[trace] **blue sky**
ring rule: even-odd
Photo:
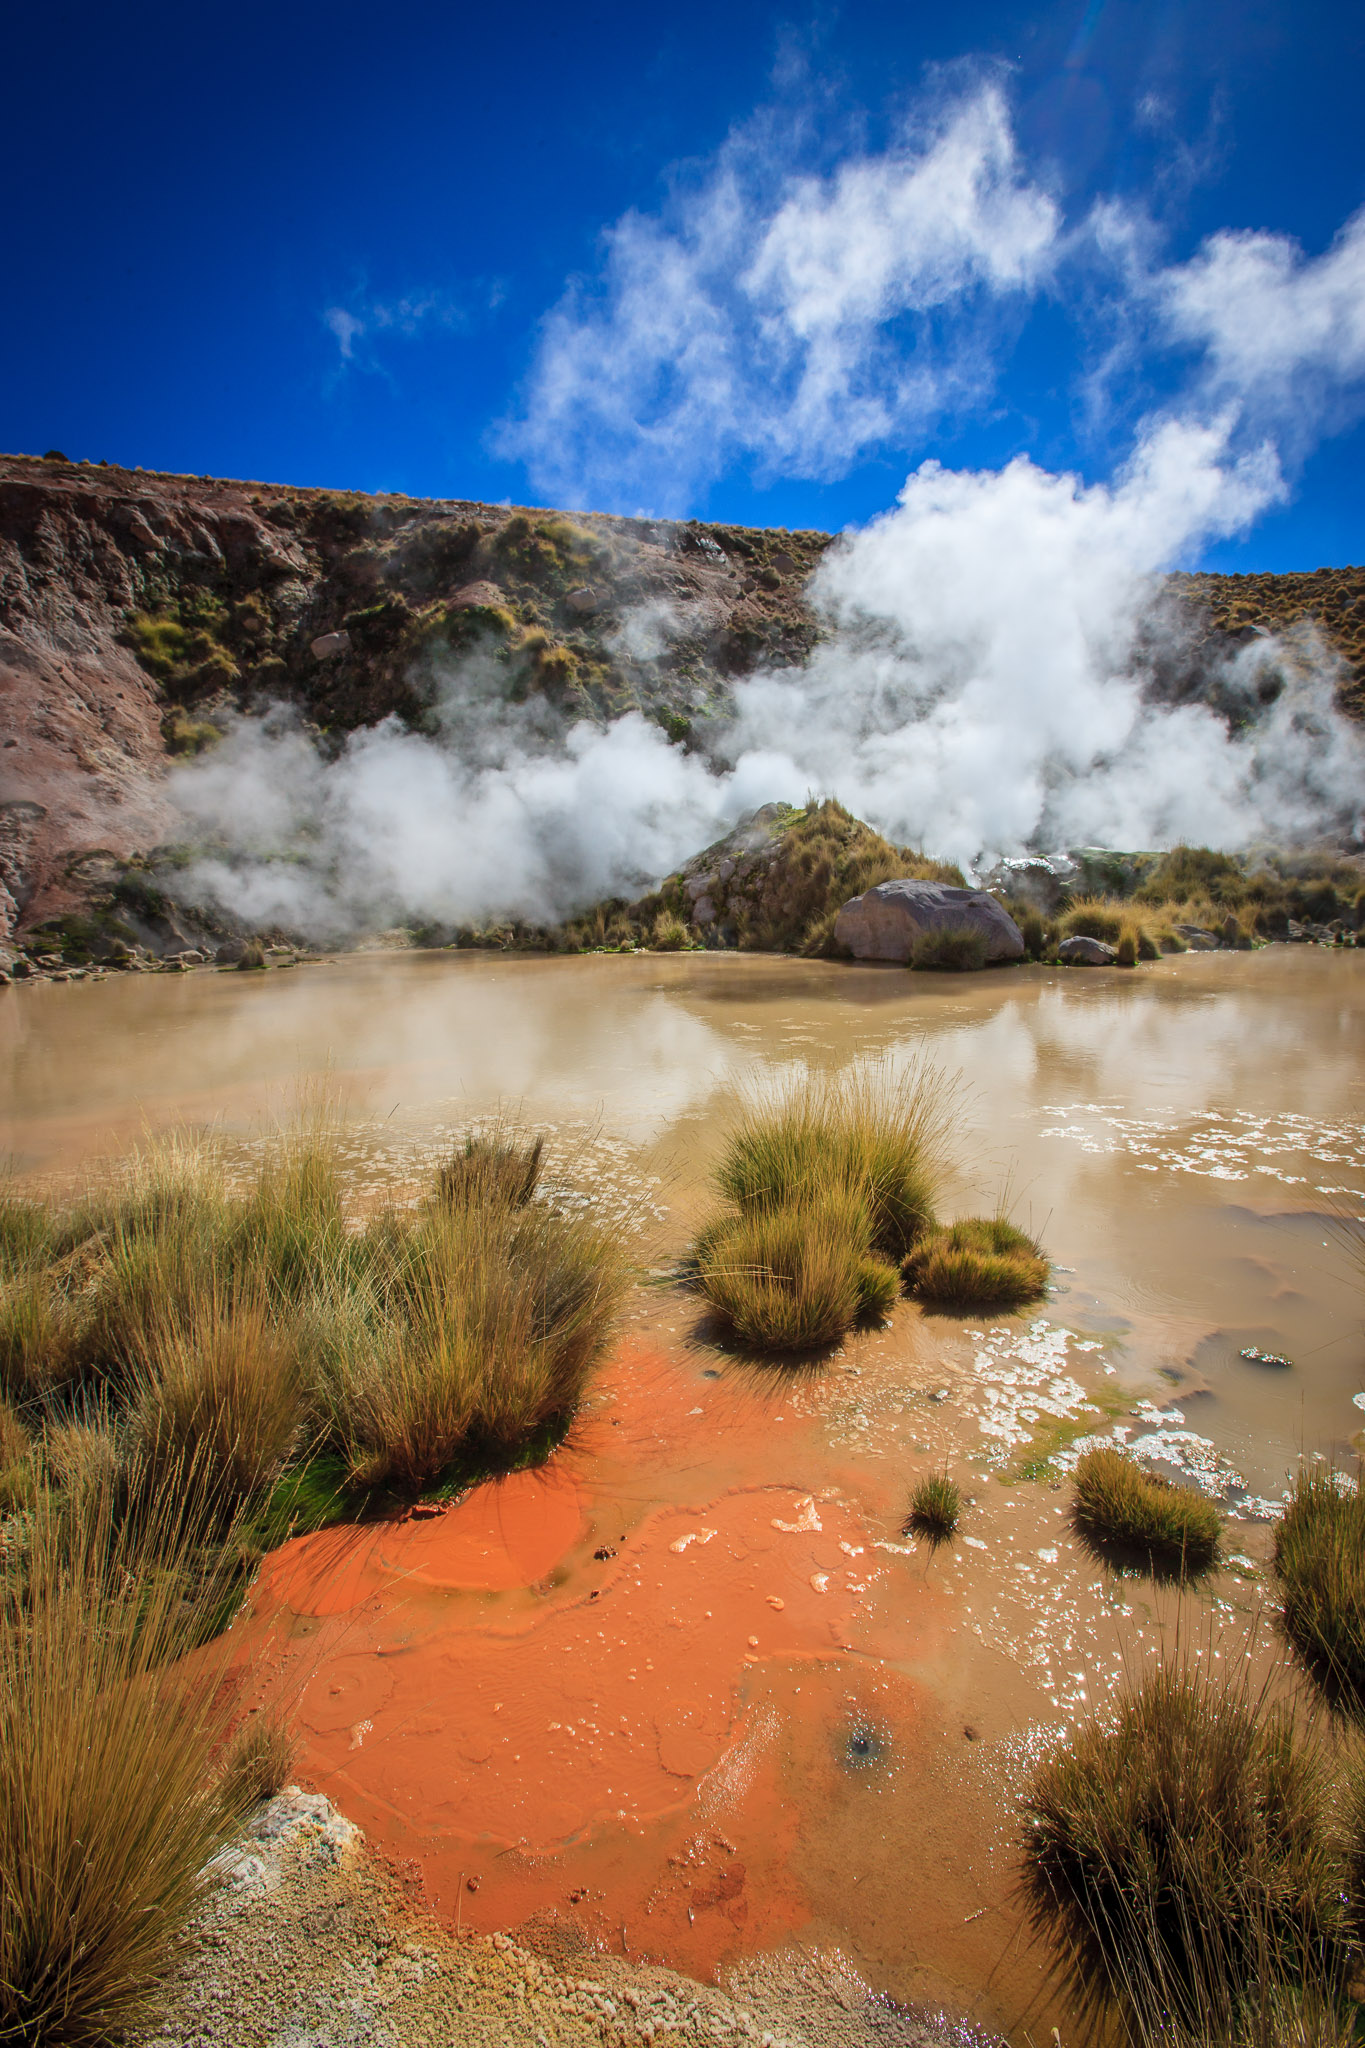
[[[1280,482],[1255,494],[1257,514],[1181,540],[1181,559],[1226,568],[1297,568],[1365,560],[1360,477],[1365,466],[1365,234],[1349,227],[1365,200],[1365,13],[1347,5],[1108,0],[1026,11],[1011,6],[674,7],[261,6],[15,9],[6,36],[7,307],[0,328],[0,446],[174,470],[360,488],[838,528],[883,510],[919,463],[995,468],[1019,455],[1096,480],[1115,476],[1162,419],[1218,421],[1228,465],[1273,457]]]

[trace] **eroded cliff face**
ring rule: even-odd
[[[164,782],[170,760],[213,744],[230,714],[285,703],[326,743],[392,715],[421,730],[433,722],[439,676],[476,657],[509,702],[540,698],[557,717],[604,722],[638,708],[683,747],[728,714],[732,680],[763,662],[800,662],[821,632],[803,593],[829,536],[538,511],[155,474],[48,458],[0,457],[0,941],[121,892],[139,938],[175,942],[159,929],[156,890],[128,882],[127,866],[177,833]],[[1265,629],[1314,628],[1341,652],[1343,703],[1365,709],[1365,569],[1286,577],[1172,577],[1166,599],[1185,623],[1174,662],[1165,635],[1151,683],[1166,696],[1199,695],[1233,641]]]
[[[639,708],[685,745],[698,718],[725,717],[729,680],[764,658],[800,660],[818,630],[801,593],[828,537],[529,512],[460,501],[419,501],[166,475],[12,456],[0,460],[0,938],[83,905],[111,868],[173,836],[176,822],[163,788],[169,759],[211,745],[230,713],[287,703],[325,740],[392,715],[420,729],[430,716],[439,674],[461,660],[480,655],[509,700],[540,696],[563,717],[606,720]]]

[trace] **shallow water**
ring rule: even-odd
[[[1041,1232],[1061,1271],[1049,1319],[1101,1344],[1117,1384],[1180,1413],[1166,1428],[1209,1439],[1253,1495],[1279,1494],[1287,1464],[1300,1449],[1343,1455],[1362,1422],[1352,1397],[1365,1389],[1359,1274],[1333,1208],[1365,1209],[1364,955],[1280,946],[1249,955],[1185,955],[1127,975],[1025,969],[961,978],[740,955],[506,960],[485,955],[366,954],[264,975],[209,973],[6,990],[0,1004],[0,1145],[22,1173],[74,1173],[93,1153],[125,1149],[149,1127],[207,1122],[244,1139],[267,1111],[287,1112],[302,1082],[329,1075],[353,1118],[348,1147],[358,1185],[381,1189],[465,1120],[506,1102],[591,1149],[578,1165],[595,1190],[639,1208],[640,1180],[660,1179],[641,1207],[664,1259],[684,1242],[733,1087],[766,1072],[881,1055],[900,1061],[924,1038],[937,1062],[965,1077],[954,1202],[976,1209],[1006,1197],[1016,1218]],[[1242,1359],[1244,1348],[1290,1359],[1290,1370]]]
[[[568,1442],[545,1471],[476,1490],[449,1513],[296,1540],[266,1560],[242,1637],[261,1700],[297,1706],[305,1777],[330,1793],[448,1919],[485,1929],[575,1921],[592,1941],[706,1974],[791,1938],[835,1950],[894,1999],[946,2005],[1023,2038],[1070,2025],[1024,1938],[1013,1890],[1021,1775],[1065,1721],[1090,1711],[1164,1645],[1258,1671],[1276,1662],[1261,1608],[1270,1506],[1299,1447],[1344,1454],[1361,1418],[1351,1399],[1363,1387],[1359,1277],[1330,1205],[1365,1208],[1360,1012],[1365,956],[1273,948],[1253,955],[1186,956],[1126,976],[1022,970],[959,978],[758,958],[359,956],[267,975],[203,974],[9,990],[0,1003],[0,1139],[24,1175],[61,1180],[167,1124],[209,1124],[249,1155],[266,1116],[322,1080],[345,1098],[349,1168],[362,1192],[402,1195],[424,1159],[467,1120],[513,1102],[569,1146],[573,1179],[636,1234],[645,1269],[622,1343]],[[910,1303],[809,1377],[750,1368],[707,1345],[695,1301],[668,1278],[704,1200],[704,1176],[737,1086],[788,1067],[913,1057],[920,1044],[964,1082],[952,1208],[1010,1203],[1065,1270],[1038,1313],[993,1324],[924,1317]],[[1228,1571],[1184,1598],[1099,1571],[1070,1533],[1060,1481],[1077,1436],[1116,1430],[1238,1507]],[[913,1479],[946,1462],[970,1498],[959,1542],[931,1557],[900,1534]],[[1289,1367],[1243,1361],[1244,1346],[1288,1357]]]

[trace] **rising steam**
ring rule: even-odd
[[[1184,349],[1189,362],[1181,400],[1138,426],[1132,458],[1109,483],[1086,484],[1019,459],[998,472],[954,472],[928,461],[911,474],[894,508],[829,551],[811,590],[828,632],[804,668],[763,670],[736,686],[737,715],[687,755],[638,714],[598,728],[504,701],[495,671],[474,661],[438,676],[431,737],[386,720],[326,760],[284,711],[239,723],[218,749],[174,778],[191,829],[220,843],[183,878],[191,897],[325,938],[402,919],[458,924],[504,915],[553,920],[607,895],[639,893],[760,802],[831,793],[893,838],[972,864],[990,855],[1088,842],[1147,849],[1186,839],[1226,848],[1360,831],[1365,746],[1334,706],[1332,656],[1310,637],[1242,649],[1215,678],[1220,712],[1157,687],[1162,657],[1185,658],[1158,600],[1160,573],[1248,524],[1287,491],[1280,462],[1299,462],[1316,434],[1353,416],[1365,365],[1365,216],[1314,260],[1281,237],[1216,235],[1186,265],[1156,270],[1138,257],[1151,241],[1110,202],[1068,240],[1054,204],[1019,168],[1005,102],[994,85],[907,127],[884,158],[859,157],[826,176],[785,177],[756,158],[753,133],[731,141],[672,223],[629,216],[611,235],[600,292],[572,291],[544,327],[523,419],[505,430],[533,471],[608,504],[621,494],[695,487],[740,450],[781,473],[828,475],[988,389],[981,352],[995,309],[1047,287],[1082,246],[1111,266],[1111,325],[1130,328],[1124,351]],[[680,624],[658,605],[618,621],[613,649],[637,664],[659,658]]]

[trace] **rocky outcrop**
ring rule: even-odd
[[[77,864],[95,852],[126,858],[153,848],[177,830],[163,787],[169,758],[213,744],[231,713],[285,701],[319,734],[341,734],[392,715],[420,729],[432,716],[441,673],[472,650],[511,702],[543,695],[563,717],[603,720],[637,709],[658,722],[678,745],[692,745],[708,722],[729,716],[731,680],[760,661],[801,660],[819,632],[803,591],[828,536],[528,511],[464,501],[426,501],[147,473],[54,458],[0,457],[0,804],[26,806],[23,850],[1,870],[0,935],[86,907]]]
[[[814,953],[836,952],[835,921],[841,905],[853,894],[891,875],[916,876],[956,883],[962,879],[959,869],[895,846],[833,800],[801,807],[774,801],[749,813],[721,840],[707,848],[667,881],[649,907],[679,918],[704,945]]]
[[[0,828],[0,939],[89,906],[83,863],[144,855],[178,829],[164,790],[169,759],[213,745],[231,714],[283,701],[325,743],[391,716],[421,730],[438,723],[441,678],[468,655],[511,703],[543,698],[556,719],[606,721],[632,709],[652,719],[682,748],[707,748],[733,712],[733,681],[758,666],[802,662],[822,632],[805,592],[830,536],[539,511],[461,501],[359,495],[17,456],[0,457],[0,804],[14,813]],[[1365,569],[1293,577],[1175,577],[1167,587],[1167,618],[1143,658],[1145,687],[1176,702],[1211,692],[1237,645],[1269,628],[1319,636],[1340,653],[1346,707],[1365,712]],[[770,932],[789,944],[798,926],[770,893],[740,890],[732,911],[729,886],[696,896],[686,919],[696,930]],[[1049,912],[1075,877],[1052,862],[1029,863],[1003,885]],[[1113,887],[1094,849],[1070,850],[1086,891]]]
[[[986,962],[993,964],[1022,959],[1026,947],[1018,927],[999,901],[986,892],[930,881],[894,879],[880,883],[841,907],[834,928],[835,943],[859,959],[907,963],[920,942],[943,932],[972,932],[984,941]]]

